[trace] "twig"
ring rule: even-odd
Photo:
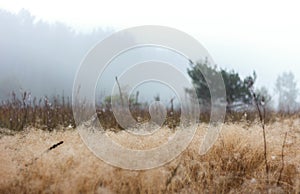
[[[282,146],[281,158],[282,160],[282,167],[281,167],[279,176],[277,182],[277,186],[281,185],[280,184],[281,179],[283,170],[284,170],[284,149],[286,141],[288,131],[287,133],[286,131],[284,138],[284,140]]]
[[[260,121],[262,125],[263,132],[264,146],[264,152],[265,166],[267,178],[266,180],[268,185],[269,183],[269,167],[267,157],[267,144],[266,140],[265,123],[265,119],[266,111],[264,105],[263,106],[263,114],[262,114],[258,101],[257,97],[254,91],[252,91],[252,93],[257,110],[259,115]]]
[[[61,141],[59,143],[55,144],[48,149],[49,152],[51,150],[54,149],[65,142]]]
[[[33,162],[37,160],[38,159],[44,155],[42,154],[44,154],[56,148],[60,145],[64,143],[64,141],[61,141],[53,145],[49,148],[40,154],[40,156],[38,156],[32,159],[30,163],[25,164],[26,167],[33,164]]]
[[[117,76],[114,78],[116,79],[116,83],[117,83],[120,95],[121,103],[122,107],[124,107],[124,102],[122,93],[121,89]]]

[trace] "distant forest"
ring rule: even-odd
[[[50,96],[57,94],[71,96],[73,82],[76,71],[82,59],[90,48],[106,36],[112,31],[103,30],[99,28],[88,34],[80,33],[63,23],[58,22],[50,23],[40,20],[33,16],[27,10],[21,10],[17,15],[0,9],[0,99],[7,99],[13,90],[18,93],[21,90],[29,90],[33,96],[40,97],[46,95]]]
[[[112,33],[114,30],[105,30],[98,28],[89,33],[81,33],[61,22],[50,23],[39,19],[32,15],[27,10],[21,10],[17,15],[0,9],[0,100],[10,99],[13,91],[18,96],[22,96],[25,91],[38,99],[47,96],[51,98],[55,95],[62,95],[69,98],[72,94],[73,83],[77,69],[88,51],[97,43]],[[295,77],[292,72],[283,72],[277,77],[275,90],[278,95],[278,106],[271,101],[275,100],[269,94],[270,87],[255,88],[257,94],[264,97],[267,101],[268,107],[276,108],[281,111],[286,112],[294,112],[300,110],[300,104],[297,100],[299,95],[299,91]],[[219,73],[221,73],[225,82],[227,97],[226,102],[232,107],[236,107],[241,101],[244,104],[253,104],[249,90],[245,85],[248,80],[240,78],[239,74],[233,70],[221,69]],[[192,66],[187,72],[194,84],[198,88],[197,95],[202,100],[209,96],[209,91],[205,85],[201,85],[203,78],[197,68]],[[199,64],[205,70],[215,73],[216,69]],[[167,56],[168,59],[176,59],[171,55]],[[204,92],[199,89],[206,89],[206,93],[203,97]],[[107,81],[106,84],[111,82]]]

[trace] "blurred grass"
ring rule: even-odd
[[[266,189],[270,193],[300,193],[300,168],[299,164],[300,158],[299,150],[300,144],[300,132],[299,127],[300,119],[283,119],[267,125],[268,155],[270,163],[270,182],[267,186],[265,179],[263,141],[260,123],[230,123],[224,124],[223,129],[217,141],[208,153],[204,155],[199,155],[199,148],[208,126],[207,124],[200,124],[193,140],[189,147],[177,158],[161,167],[144,171],[138,171],[124,170],[107,164],[92,154],[82,141],[76,130],[55,130],[51,132],[31,127],[12,136],[6,136],[0,139],[0,193],[265,193]],[[280,184],[276,184],[281,168],[281,149],[284,132],[288,132],[285,151],[285,166]],[[122,136],[122,145],[130,147],[134,146],[139,147],[138,142],[127,142],[126,133],[118,132],[111,132],[118,136]],[[61,140],[65,141],[61,146],[43,155],[44,150]],[[175,132],[164,127],[160,133],[170,136]],[[144,141],[146,147],[150,147],[156,142]],[[32,162],[32,158],[39,158]]]
[[[97,158],[86,148],[76,130],[69,130],[76,127],[71,106],[70,98],[57,96],[51,98],[45,97],[41,99],[32,98],[29,93],[24,92],[19,97],[13,92],[11,99],[1,102],[0,109],[0,177],[0,193],[138,193],[263,193],[267,191],[271,193],[300,193],[300,151],[300,132],[299,127],[300,121],[298,113],[291,114],[277,113],[269,110],[266,115],[266,122],[268,150],[268,158],[270,169],[270,183],[266,184],[266,175],[264,171],[264,155],[262,133],[261,127],[256,112],[231,112],[226,114],[223,129],[217,142],[206,155],[200,156],[198,152],[210,118],[209,113],[201,113],[199,117],[201,122],[192,143],[186,151],[173,161],[162,167],[145,171],[130,171],[110,166]],[[121,128],[115,119],[110,107],[107,104],[103,106],[98,105],[96,109],[101,125],[106,129],[114,129],[110,133],[125,146],[139,148],[138,141],[128,142],[127,133],[122,133]],[[175,131],[168,128],[175,128],[180,123],[180,111],[168,110],[166,119],[161,134],[167,140]],[[147,106],[143,107],[131,106],[130,110],[134,118],[140,122],[144,122],[150,120]],[[279,186],[277,182],[282,166],[281,155],[283,136],[288,131],[284,154],[285,164]],[[63,145],[46,154],[41,154],[52,145],[63,140]],[[142,140],[144,147],[155,147],[158,142]]]
[[[44,130],[50,131],[62,127],[70,127],[75,128],[76,126],[72,109],[70,97],[60,96],[54,96],[51,98],[45,97],[38,99],[36,97],[32,97],[30,93],[24,92],[18,96],[13,91],[10,99],[1,101],[0,106],[0,127],[10,129],[14,131],[20,131],[29,126],[38,127]],[[97,115],[101,124],[104,129],[108,129],[123,130],[116,120],[109,104],[101,104],[96,107]],[[255,110],[247,110],[249,111],[227,112],[225,119],[225,123],[237,123],[242,122],[250,124],[256,122],[257,114]],[[130,110],[132,115],[137,121],[142,123],[151,120],[147,105],[143,106],[130,105]],[[163,125],[172,128],[179,126],[181,113],[180,110],[173,110],[167,109],[167,115]],[[298,117],[299,115],[297,112],[292,114],[277,113],[268,109],[266,116],[266,123],[270,123],[275,122],[275,118],[279,118],[283,119],[291,117]],[[200,122],[208,123],[210,120],[210,113],[206,112],[202,112],[199,116]]]
[[[26,127],[31,126],[35,127],[39,127],[46,130],[50,130],[50,131],[59,126],[75,126],[71,104],[69,97],[66,101],[64,97],[55,96],[50,100],[46,95],[44,98],[38,99],[34,97],[33,100],[30,94],[25,92],[19,97],[13,92],[12,94],[12,98],[7,100],[2,101],[0,107],[0,127],[10,129],[16,131],[22,131]]]

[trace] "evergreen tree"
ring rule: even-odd
[[[188,74],[191,78],[197,94],[200,104],[205,107],[210,106],[211,97],[210,93],[210,89],[213,90],[217,90],[218,88],[209,88],[207,83],[214,80],[214,76],[220,73],[222,76],[224,81],[226,92],[227,110],[230,111],[236,106],[247,104],[252,104],[252,98],[250,88],[254,83],[256,79],[256,75],[254,71],[253,76],[249,76],[244,79],[241,78],[238,73],[234,72],[233,70],[229,71],[225,69],[217,69],[217,67],[209,65],[206,61],[203,63],[199,63],[195,64],[191,63],[191,67],[188,71]],[[204,74],[207,76],[207,80],[205,79]]]

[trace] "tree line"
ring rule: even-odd
[[[273,105],[275,100],[271,95],[266,87],[255,88],[255,84],[257,77],[255,70],[252,75],[249,75],[243,78],[238,73],[233,70],[229,70],[220,68],[211,65],[206,61],[202,62],[198,62],[196,63],[190,62],[190,68],[187,70],[188,74],[191,78],[199,100],[200,104],[204,106],[210,106],[211,97],[207,82],[203,74],[207,75],[208,77],[212,77],[217,73],[221,74],[224,81],[226,93],[227,111],[229,112],[242,110],[251,108],[254,98],[251,92],[255,92],[257,100],[260,101],[263,99],[265,106],[272,110],[276,109],[280,112],[287,113],[293,113],[299,110],[299,103],[297,102],[297,98],[299,93],[299,89],[298,89],[294,74],[291,72],[284,72],[277,78],[275,86],[274,91],[278,96],[278,106],[277,108]],[[254,91],[250,91],[253,89],[248,85],[254,85]]]

